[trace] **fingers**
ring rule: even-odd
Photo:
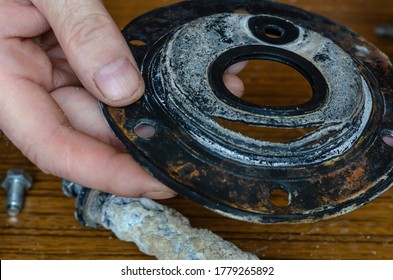
[[[45,172],[73,181],[82,185],[123,196],[131,196],[135,197],[144,196],[152,198],[165,198],[172,197],[174,193],[149,175],[128,155],[120,153],[115,149],[104,143],[78,131],[71,127],[63,113],[48,93],[39,86],[27,80],[18,80],[5,86],[0,79],[0,88],[7,88],[8,94],[3,95],[1,101],[0,126],[11,141],[32,161]],[[90,121],[87,125],[93,125]]]
[[[240,98],[244,94],[245,88],[243,81],[237,76],[236,75],[242,71],[247,65],[249,61],[242,61],[232,65],[227,69],[226,70],[223,75],[223,81],[226,86],[231,93]]]
[[[30,1],[10,1],[0,0],[0,37],[4,38],[15,37],[28,38],[37,36],[45,32],[50,28],[48,23],[44,16],[32,5]]]
[[[123,37],[101,2],[97,0],[86,0],[82,1],[78,0],[32,0],[35,6],[44,14],[51,26],[71,66],[85,87],[94,95],[99,99],[108,104],[114,106],[120,106],[127,105],[139,99],[144,90],[144,84],[131,53]]]
[[[80,87],[64,87],[51,93],[52,97],[60,107],[64,113],[73,128],[79,131],[83,131],[86,134],[112,146],[117,148],[120,151],[125,151],[124,147],[110,131],[105,121],[99,108],[98,100],[95,98],[84,89]]]
[[[240,98],[244,93],[245,88],[244,85],[243,81],[237,76],[233,74],[225,73],[223,75],[223,81],[225,85],[231,93]]]
[[[46,52],[51,64],[51,70],[50,81],[51,87],[47,89],[51,91],[54,89],[61,88],[61,87],[74,85],[75,86],[82,86],[78,78],[73,71],[70,66],[68,62],[65,58],[60,46],[57,45]]]
[[[235,75],[239,73],[247,66],[248,62],[249,61],[243,61],[236,63],[230,66],[226,71],[226,73]]]

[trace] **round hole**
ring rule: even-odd
[[[143,139],[149,139],[155,136],[156,132],[156,123],[152,120],[141,120],[137,122],[134,128],[134,133],[139,137]]]
[[[130,44],[134,46],[145,46],[146,44],[147,43],[143,41],[138,39],[132,39],[131,41],[130,39]]]
[[[298,27],[292,23],[275,17],[265,16],[258,16],[250,17],[248,24],[248,26],[253,35],[260,40],[271,44],[280,45],[286,44],[295,41],[300,35]]]
[[[393,130],[389,129],[385,129],[383,130],[382,130],[380,134],[384,143],[388,145],[389,146],[393,147]]]
[[[249,12],[246,8],[238,7],[240,8],[235,8],[237,9],[233,10],[234,13],[239,14],[249,14]]]
[[[276,25],[266,25],[263,30],[263,31],[267,37],[274,39],[279,39],[283,37],[285,33],[285,30],[282,28]]]
[[[364,58],[365,57],[369,56],[369,51],[366,47],[360,46],[356,46],[354,49],[355,52],[354,53],[356,56]]]
[[[286,191],[282,189],[276,188],[277,189],[273,189],[270,193],[270,200],[273,205],[281,208],[289,206],[290,202],[290,196]]]

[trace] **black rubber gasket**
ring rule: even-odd
[[[271,115],[286,116],[302,114],[317,110],[323,102],[326,97],[327,85],[326,81],[323,76],[314,65],[302,57],[294,53],[285,50],[267,46],[243,46],[229,50],[217,58],[212,65],[209,74],[210,83],[221,100],[234,107],[238,108],[242,108],[248,111],[262,114]],[[289,107],[279,106],[281,107],[268,106],[268,107],[248,102],[231,94],[224,84],[221,77],[227,68],[232,65],[241,61],[252,60],[257,59],[275,61],[288,65],[300,72],[309,82],[312,88],[313,93],[311,99],[307,102],[303,104]]]

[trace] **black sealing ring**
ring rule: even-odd
[[[298,38],[299,34],[299,29],[291,23],[279,18],[266,16],[258,16],[250,19],[248,24],[251,31],[254,36],[259,39],[271,44],[275,44],[279,45],[286,44],[292,42]]]
[[[327,94],[328,86],[324,77],[318,69],[310,62],[299,55],[279,48],[259,45],[250,45],[235,48],[227,51],[219,56],[212,64],[209,73],[209,82],[213,89],[213,91],[219,98],[231,107],[262,115],[279,116],[291,116],[309,113],[317,110],[322,106]],[[269,60],[283,63],[299,71],[309,82],[312,88],[313,93],[311,99],[304,104],[293,106],[265,106],[248,102],[243,99],[237,97],[227,89],[223,81],[222,76],[226,69],[232,65],[241,61],[252,60],[256,59],[263,60]]]

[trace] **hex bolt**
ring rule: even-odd
[[[30,175],[26,172],[22,170],[13,169],[7,171],[6,177],[2,183],[2,187],[6,190],[7,194],[6,201],[6,205],[7,211],[10,216],[17,216],[20,212],[23,207],[24,199],[26,192],[31,188],[32,184],[32,179]]]

